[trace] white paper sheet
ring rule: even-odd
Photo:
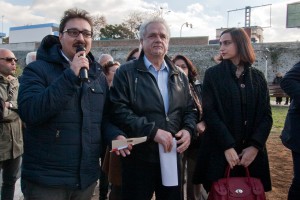
[[[173,146],[171,152],[169,152],[165,153],[164,150],[163,146],[160,144],[159,143],[159,148],[160,164],[161,168],[162,184],[165,186],[178,186],[178,178],[177,159],[177,154],[176,149],[177,147],[176,140],[177,139],[173,138]]]
[[[133,138],[127,138],[123,140],[113,140],[112,143],[112,149],[118,150],[122,149],[127,148],[129,144],[135,145],[138,144],[145,142],[147,139],[146,135],[145,137]]]

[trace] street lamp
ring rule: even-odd
[[[268,54],[266,53],[270,53],[270,50],[267,48],[265,48],[264,56],[265,60],[265,76],[266,80],[268,80],[268,76],[267,78],[268,72]]]
[[[168,10],[165,12],[164,11],[165,8],[161,7],[159,8],[160,10],[159,11],[159,15],[162,19],[163,18],[163,14],[167,14],[171,12],[172,11]]]
[[[187,22],[183,23],[180,30],[180,38],[182,34],[181,33],[182,33],[182,29],[185,24],[187,28],[188,27],[190,26],[190,28],[192,28],[192,24],[190,22],[190,24]]]

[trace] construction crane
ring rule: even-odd
[[[260,7],[269,6],[270,6],[270,25],[267,27],[261,27],[263,28],[267,28],[271,27],[271,5],[273,4],[265,4],[267,5],[256,6],[252,6],[254,7],[247,6],[244,8],[232,10],[227,11],[227,28],[230,28],[228,27],[229,21],[229,16],[230,12],[238,11],[241,10],[245,10],[245,27],[250,27],[251,25],[251,9]]]

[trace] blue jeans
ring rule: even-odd
[[[293,162],[294,174],[294,178],[293,178],[291,186],[289,190],[288,196],[288,200],[299,200],[300,198],[300,153],[295,153],[297,152],[292,151]]]
[[[3,179],[1,191],[1,200],[14,200],[15,184],[17,180],[20,176],[19,171],[20,170],[21,156],[18,157],[14,159],[11,159],[3,161],[0,161],[0,174],[2,169],[3,170],[2,172],[3,174],[2,175]]]

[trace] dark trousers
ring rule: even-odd
[[[107,176],[104,171],[103,173],[102,167],[100,167],[100,171],[99,186],[99,200],[106,200],[107,198],[109,184],[108,180],[108,176]],[[105,159],[101,159],[101,164],[101,166],[103,162],[102,161]]]
[[[21,160],[21,156],[18,157],[14,159],[11,159],[3,161],[0,161],[0,172],[1,174],[1,169],[3,170],[2,173],[3,180],[2,184],[1,193],[1,200],[13,200],[14,196],[15,188],[15,184],[17,180],[20,176],[19,173]]]
[[[294,178],[293,178],[291,186],[289,190],[288,196],[288,200],[299,200],[300,198],[300,153],[295,153],[297,152],[292,151],[293,162],[294,174]]]
[[[132,158],[131,156],[126,156],[128,157],[122,158],[122,196],[123,200],[150,200],[155,192],[156,200],[181,200],[181,190],[180,182],[181,184],[180,175],[180,164],[178,164],[178,178],[179,184],[178,186],[168,187],[162,185],[162,180],[161,176],[160,163],[152,163]]]
[[[97,183],[96,182],[91,185],[87,188],[83,189],[69,189],[61,187],[52,187],[46,186],[39,184],[34,183],[23,179],[24,187],[24,192],[25,200],[87,200],[92,198],[93,192],[95,187]]]

